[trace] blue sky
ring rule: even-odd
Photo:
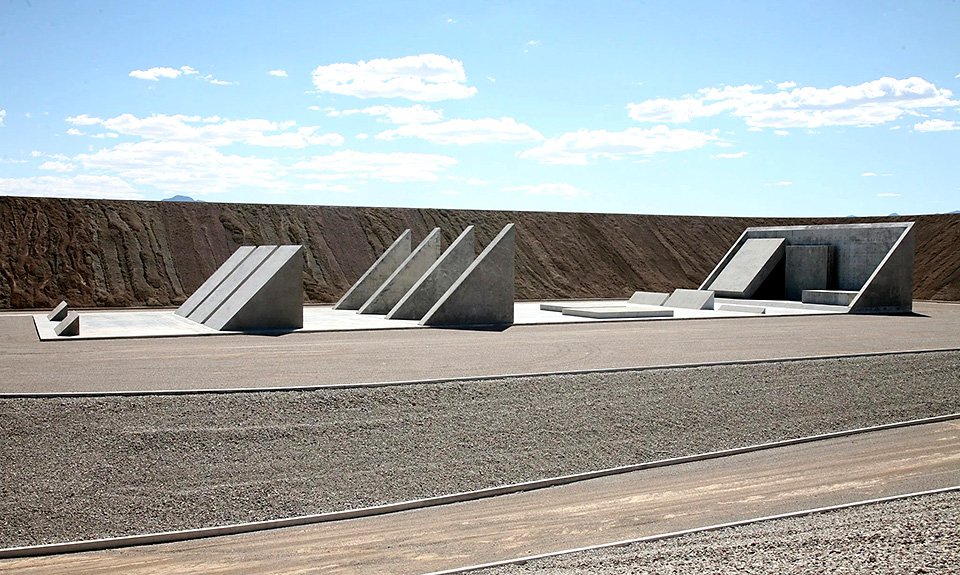
[[[0,7],[0,194],[159,200],[179,193],[207,201],[707,215],[832,216],[938,213],[960,209],[960,2],[751,2],[519,2],[171,2],[2,0]]]

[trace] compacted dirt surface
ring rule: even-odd
[[[520,299],[596,297],[626,297],[636,290],[666,291],[697,287],[747,226],[884,221],[916,221],[915,299],[959,300],[960,288],[960,214],[867,218],[791,219],[558,213],[122,201],[0,197],[0,308],[49,308],[65,299],[73,306],[88,307],[173,305],[182,302],[240,245],[287,243],[306,245],[305,292],[309,302],[335,302],[404,229],[410,228],[417,243],[434,227],[442,228],[445,248],[468,224],[476,225],[478,251],[508,222],[517,223],[516,295]]]

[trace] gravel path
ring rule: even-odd
[[[363,389],[209,395],[0,400],[0,543],[2,547],[189,528],[324,512],[423,497],[820,433],[960,411],[960,351],[892,356],[545,377]]]
[[[811,516],[778,520],[654,542],[580,553],[529,562],[525,564],[477,571],[477,575],[567,575],[587,573],[595,575],[618,574],[709,574],[832,573],[900,575],[910,573],[960,574],[960,493],[952,492],[835,511]]]

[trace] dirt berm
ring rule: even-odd
[[[556,213],[165,202],[150,202],[0,197],[0,308],[50,308],[63,299],[78,307],[162,306],[180,303],[240,245],[285,243],[306,245],[305,291],[308,302],[335,302],[404,228],[411,228],[415,244],[434,226],[443,229],[444,247],[469,223],[477,226],[478,249],[486,245],[506,222],[517,223],[516,298],[628,297],[634,290],[664,291],[697,287],[739,234],[748,226],[887,221],[916,221],[915,299],[960,300],[960,214],[862,218],[797,219]]]

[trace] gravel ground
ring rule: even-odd
[[[0,400],[0,547],[182,529],[317,513],[411,499],[845,429],[960,411],[960,351],[890,356],[543,377],[361,389],[204,395]]]
[[[960,574],[960,493],[952,492],[835,511],[811,516],[778,520],[659,541],[578,553],[512,566],[480,570],[477,575],[562,575],[588,573],[595,575],[618,574],[787,574],[808,573],[891,574]]]

